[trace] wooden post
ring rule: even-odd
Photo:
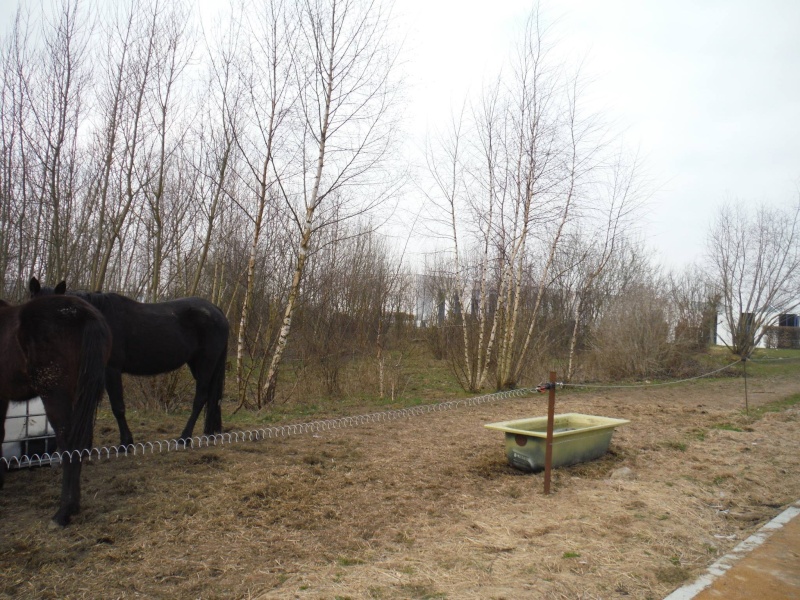
[[[550,370],[549,377],[550,383],[549,387],[548,406],[548,414],[546,440],[545,465],[544,488],[544,494],[548,496],[550,492],[552,453],[553,435],[554,425],[555,403],[556,372]]]
[[[747,358],[742,356],[742,360],[744,372],[744,380],[745,402],[746,414],[749,414],[749,407],[748,392],[747,377],[746,364]]]

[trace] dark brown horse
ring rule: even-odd
[[[102,315],[89,304],[75,297],[53,296],[32,300],[20,306],[11,306],[0,300],[0,444],[5,436],[4,424],[9,402],[26,400],[36,396],[41,397],[47,417],[55,431],[58,449],[61,454],[63,473],[60,506],[52,520],[63,527],[80,508],[80,479],[82,450],[91,448],[96,410],[103,393],[105,367],[111,351],[111,333]],[[0,488],[6,465],[0,460]]]
[[[222,431],[221,405],[224,383],[229,327],[227,319],[218,307],[204,299],[193,297],[155,303],[141,303],[116,293],[102,293],[68,292],[92,304],[102,313],[112,331],[113,346],[106,373],[106,387],[113,413],[118,423],[122,445],[131,445],[134,439],[126,422],[121,373],[136,375],[154,375],[169,372],[187,364],[196,382],[195,393],[191,414],[181,434],[183,440],[190,438],[201,410],[206,409],[204,433],[208,435]],[[31,297],[66,293],[66,283],[62,281],[54,288],[42,287],[36,278],[31,278],[29,285]]]

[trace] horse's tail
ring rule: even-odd
[[[209,394],[207,401],[204,426],[204,434],[209,435],[222,432],[221,402],[224,389],[225,375],[227,356],[227,343],[225,347],[221,352],[215,366],[210,385]]]
[[[73,408],[70,441],[71,449],[83,449],[91,447],[95,415],[105,387],[105,369],[111,347],[111,334],[107,324],[100,314],[93,310],[86,317],[82,332],[77,391]]]

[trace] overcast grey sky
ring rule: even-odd
[[[719,204],[728,199],[778,204],[797,199],[800,177],[800,0],[670,0],[550,0],[541,2],[547,21],[555,21],[553,34],[565,59],[584,60],[584,73],[591,82],[591,104],[625,133],[625,142],[641,152],[650,178],[657,183],[641,230],[667,265],[690,263],[703,251],[705,232]],[[406,36],[403,57],[409,85],[409,131],[421,138],[428,127],[443,122],[469,91],[476,91],[487,76],[494,76],[508,54],[519,27],[534,3],[521,0],[395,0],[395,13],[399,33]],[[0,18],[6,26],[17,4],[16,0],[0,0]]]
[[[704,250],[705,232],[718,206],[727,199],[776,204],[797,200],[800,183],[800,2],[793,0],[742,1],[640,0],[552,0],[541,3],[564,57],[576,61],[585,59],[583,71],[590,81],[591,103],[624,133],[626,143],[640,150],[655,188],[643,226],[643,233],[667,265],[690,263]],[[409,23],[408,51],[418,67],[408,69],[413,75],[412,111],[423,127],[444,119],[451,105],[458,105],[466,89],[479,87],[486,75],[495,73],[498,62],[506,56],[516,30],[531,9],[532,2],[513,0],[397,0],[396,9]]]

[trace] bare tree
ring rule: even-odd
[[[248,28],[250,44],[246,51],[246,58],[237,65],[239,76],[247,92],[245,98],[246,105],[241,132],[235,138],[247,166],[247,188],[254,201],[246,203],[246,212],[252,223],[252,235],[237,338],[237,382],[240,408],[246,401],[244,373],[245,343],[248,330],[259,248],[266,225],[268,208],[274,208],[278,197],[276,178],[273,166],[274,152],[282,150],[281,128],[294,101],[296,92],[291,86],[292,67],[290,50],[295,43],[295,28],[287,14],[286,4],[281,0],[276,0],[257,4],[246,12],[250,16]]]
[[[148,168],[148,182],[143,191],[149,209],[147,219],[151,266],[151,275],[149,284],[151,301],[156,302],[160,297],[163,264],[172,249],[177,250],[181,245],[170,233],[180,235],[181,227],[169,227],[168,221],[179,222],[187,210],[186,197],[183,193],[179,168],[170,169],[170,164],[179,158],[178,152],[185,137],[186,127],[179,119],[179,100],[182,75],[192,57],[194,42],[188,29],[188,15],[182,4],[172,2],[169,9],[161,10],[157,2],[154,6],[153,17],[159,21],[153,76],[152,105],[153,155]],[[175,192],[170,194],[170,187]]]
[[[393,324],[397,329],[402,327],[406,315],[402,312],[407,299],[404,290],[408,288],[409,277],[404,268],[404,261],[411,235],[409,235],[400,256],[393,262],[388,251],[383,244],[376,244],[377,248],[373,255],[373,272],[369,280],[359,282],[372,290],[375,299],[373,310],[376,315],[368,320],[375,323],[375,340],[378,375],[379,398],[384,399],[386,395],[386,381],[387,339],[389,335],[389,329]],[[395,400],[396,378],[391,381],[391,399]],[[399,363],[395,363],[395,368],[399,367]],[[415,224],[411,225],[412,232]]]
[[[25,61],[22,55],[24,51],[24,30],[21,11],[18,11],[12,30],[0,49],[0,71],[2,75],[0,82],[0,272],[3,277],[4,287],[3,291],[6,298],[21,298],[21,292],[18,283],[27,273],[29,266],[25,264],[29,247],[25,242],[24,230],[26,219],[27,204],[25,200],[25,168],[22,126],[25,121],[22,97],[22,77]]]
[[[557,188],[562,181],[557,169],[561,154],[559,146],[560,125],[558,112],[559,86],[556,72],[548,59],[550,49],[546,39],[539,8],[535,6],[526,22],[522,39],[518,46],[510,93],[510,132],[508,163],[512,207],[509,222],[502,224],[511,234],[506,234],[510,243],[503,285],[505,311],[498,314],[501,335],[497,363],[496,384],[498,389],[515,387],[518,371],[531,340],[553,257],[572,208],[574,185],[567,188],[565,198],[558,198]],[[554,233],[547,243],[549,257],[544,261],[537,286],[538,291],[521,355],[516,343],[522,308],[524,274],[530,259],[528,252],[533,251],[531,233],[546,223]]]
[[[225,197],[230,195],[230,183],[235,172],[236,152],[236,136],[241,116],[243,89],[237,72],[238,42],[242,29],[241,24],[231,17],[226,28],[218,38],[209,44],[208,53],[209,68],[208,84],[205,90],[207,102],[200,121],[198,135],[199,153],[194,162],[194,168],[200,179],[200,199],[203,224],[200,235],[200,248],[193,276],[187,290],[189,295],[197,294],[212,244],[216,221],[221,212]]]
[[[463,240],[461,246],[458,226],[460,212],[467,206],[468,187],[465,180],[468,169],[465,165],[464,154],[467,150],[464,113],[467,105],[463,105],[460,114],[451,121],[449,131],[438,138],[438,152],[429,146],[426,152],[429,173],[434,183],[436,193],[427,194],[428,201],[435,205],[436,209],[446,215],[449,242],[452,242],[452,260],[454,267],[452,279],[454,285],[448,295],[464,309],[458,311],[463,342],[462,363],[455,373],[463,374],[462,386],[469,391],[477,391],[477,381],[470,350],[469,325],[464,304],[467,294],[467,277],[465,272]]]
[[[537,105],[541,100],[533,94],[530,112],[532,120],[526,140],[532,149],[528,154],[524,188],[525,212],[529,214],[528,203],[535,200],[538,214],[530,227],[536,228],[542,254],[536,297],[528,322],[528,328],[521,349],[514,349],[512,332],[511,342],[506,347],[507,357],[498,379],[499,387],[515,387],[525,366],[526,354],[531,345],[545,292],[558,275],[553,269],[556,252],[570,223],[589,217],[592,207],[597,206],[597,200],[587,187],[593,174],[597,174],[602,167],[603,133],[594,114],[584,115],[580,103],[581,88],[579,72],[566,76],[562,91],[562,103],[551,118],[547,128],[536,122],[548,116],[547,111],[540,115]],[[531,53],[534,77],[540,70],[539,62],[542,58],[541,31],[537,24],[538,41],[531,46],[526,45],[526,55]],[[538,147],[537,138],[544,136],[544,147]],[[541,234],[543,227],[553,231],[551,235]],[[516,323],[516,303],[511,327]],[[523,275],[520,267],[517,284]],[[549,95],[544,98],[549,102]]]
[[[92,275],[90,282],[91,289],[102,289],[116,235],[111,235],[106,242],[108,219],[113,219],[112,198],[114,193],[112,180],[121,150],[119,140],[128,84],[127,73],[131,58],[134,30],[134,13],[131,9],[120,17],[100,22],[103,29],[104,56],[96,76],[103,81],[95,86],[98,119],[101,123],[95,135],[94,148],[96,167],[91,176],[87,202],[93,205],[96,212],[96,239],[89,268]]]
[[[503,313],[504,290],[500,289],[493,307],[490,301],[491,287],[490,279],[495,268],[505,275],[505,266],[502,260],[503,254],[495,252],[496,248],[505,248],[502,224],[502,209],[505,205],[510,171],[502,167],[505,156],[504,147],[509,114],[500,97],[502,83],[499,79],[494,85],[486,89],[476,116],[480,152],[486,167],[477,171],[485,176],[480,179],[481,195],[485,202],[474,202],[471,211],[479,232],[480,261],[478,278],[479,282],[479,332],[478,337],[474,389],[479,390],[484,387],[488,378],[490,362],[497,331],[497,316]],[[501,221],[500,240],[494,239],[498,232],[496,220]],[[506,278],[501,276],[501,289]]]
[[[600,314],[591,341],[596,367],[600,369],[599,377],[617,379],[663,376],[670,374],[667,367],[674,355],[675,349],[669,340],[670,332],[668,301],[664,294],[665,287],[662,281],[647,278],[631,283],[614,301],[606,304]]]
[[[523,30],[510,78],[502,77],[487,90],[473,114],[477,139],[468,139],[473,131],[458,120],[439,158],[442,164],[430,168],[442,209],[447,214],[454,254],[456,296],[463,304],[459,318],[463,333],[459,351],[463,353],[462,386],[475,391],[484,388],[492,364],[497,388],[515,388],[542,331],[541,317],[546,295],[559,275],[555,270],[556,255],[568,232],[580,222],[596,219],[602,203],[592,184],[605,169],[605,132],[595,115],[585,113],[581,105],[581,80],[579,72],[570,73],[553,60],[545,26],[538,8],[534,8]],[[629,209],[617,194],[608,212],[610,226],[606,254],[612,252],[619,216]],[[467,282],[463,248],[470,248],[472,268]],[[473,244],[463,242],[456,222],[466,231],[473,231]]]
[[[10,115],[4,115],[4,134],[14,134],[5,140],[6,159],[13,159],[17,167],[13,175],[8,174],[7,184],[17,188],[12,192],[8,187],[6,193],[18,201],[20,223],[28,239],[23,245],[35,248],[26,255],[37,268],[45,264],[58,273],[64,273],[79,243],[71,230],[82,225],[80,198],[80,165],[79,130],[86,115],[85,94],[90,75],[87,50],[91,31],[91,22],[87,20],[81,3],[75,0],[63,3],[51,10],[42,10],[36,27],[31,29],[31,22],[20,7],[6,52],[5,97],[4,108],[10,109]]]
[[[89,80],[87,48],[90,32],[87,28],[87,18],[82,12],[78,0],[64,4],[46,27],[41,79],[33,82],[29,90],[38,131],[32,146],[42,169],[42,199],[47,205],[51,216],[49,236],[48,263],[56,273],[64,274],[70,257],[66,254],[74,243],[71,220],[77,217],[78,157],[78,132],[85,108],[83,96]]]
[[[711,344],[716,344],[717,322],[720,305],[720,297],[713,284],[709,280],[706,273],[697,265],[689,265],[680,271],[670,273],[667,278],[670,304],[673,315],[671,319],[674,329],[674,343],[687,352],[695,352],[704,350]]]
[[[584,310],[593,287],[608,268],[622,238],[631,224],[630,219],[641,202],[640,189],[637,185],[637,170],[638,162],[635,158],[630,165],[625,165],[620,156],[612,165],[607,182],[596,191],[598,197],[589,210],[587,245],[585,252],[579,259],[573,269],[582,275],[574,291],[575,295],[574,308],[574,323],[570,341],[566,380],[572,379],[575,367],[575,355],[580,324],[584,321]]]
[[[800,197],[793,205],[782,208],[761,205],[752,210],[741,204],[727,204],[722,207],[709,231],[708,242],[709,278],[715,282],[720,295],[724,320],[731,338],[721,340],[735,354],[744,358],[748,357],[761,340],[769,320],[781,313],[788,313],[800,306]]]
[[[111,192],[104,190],[102,197],[113,201],[104,204],[103,222],[107,225],[99,233],[103,240],[97,265],[93,270],[92,288],[99,289],[106,287],[108,271],[113,257],[124,262],[116,266],[115,288],[130,288],[134,267],[131,260],[135,254],[128,248],[128,261],[123,254],[126,239],[135,246],[135,236],[131,236],[129,217],[137,202],[141,202],[143,190],[148,183],[147,162],[148,140],[152,139],[152,129],[148,127],[147,116],[149,111],[157,54],[161,10],[156,3],[147,7],[136,4],[131,6],[119,16],[119,25],[113,25],[109,33],[110,48],[115,48],[115,52],[108,55],[111,60],[108,75],[109,93],[105,96],[104,119],[105,136],[103,157],[105,162],[100,176],[103,188],[111,165],[116,164],[113,172],[115,189]],[[120,147],[115,149],[118,138]]]
[[[306,0],[299,3],[294,19],[298,27],[298,43],[292,47],[297,97],[295,152],[291,157],[272,160],[286,206],[290,210],[298,235],[295,263],[281,329],[278,335],[264,391],[267,403],[274,398],[279,366],[289,337],[296,304],[314,233],[321,227],[367,212],[383,199],[378,183],[383,173],[380,167],[391,139],[392,130],[388,112],[393,99],[390,75],[394,59],[386,34],[388,15],[378,1],[348,0]],[[359,185],[371,184],[370,191],[359,189]]]

